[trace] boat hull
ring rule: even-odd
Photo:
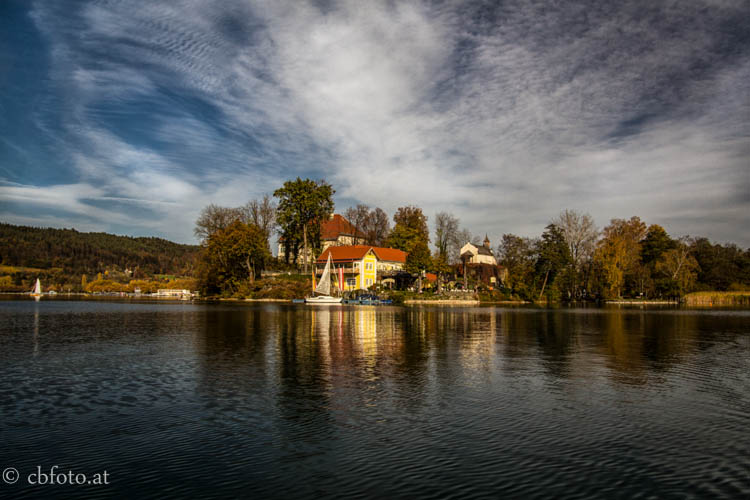
[[[322,296],[317,296],[315,297],[309,297],[305,298],[305,304],[342,304],[342,297]]]

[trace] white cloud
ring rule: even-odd
[[[716,25],[748,14],[746,5],[730,2],[668,6],[658,5],[645,16],[636,4],[578,7],[571,5],[539,7],[530,2],[512,2],[491,13],[476,13],[472,3],[436,7],[421,3],[335,2],[325,11],[303,2],[206,2],[185,0],[171,4],[135,1],[86,4],[80,16],[63,14],[45,2],[36,5],[35,20],[53,45],[56,78],[63,84],[74,122],[68,123],[74,139],[66,143],[80,177],[64,189],[46,188],[44,196],[61,197],[72,207],[93,188],[99,199],[145,199],[158,220],[134,219],[129,223],[188,241],[196,213],[208,202],[234,206],[276,187],[289,177],[326,175],[343,199],[355,199],[390,211],[408,203],[421,206],[430,217],[438,210],[454,211],[472,231],[496,237],[505,232],[535,235],[564,207],[590,212],[602,226],[612,217],[641,216],[645,221],[662,223],[672,234],[692,233],[750,244],[739,228],[746,225],[750,127],[750,57],[732,54]],[[144,100],[155,108],[134,113],[123,132],[141,131],[151,140],[139,142],[114,129],[105,112],[114,104],[143,106]],[[193,100],[211,109],[206,113]]]

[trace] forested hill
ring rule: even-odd
[[[106,233],[85,233],[70,229],[37,228],[0,223],[0,264],[6,266],[14,266],[45,269],[57,268],[67,275],[97,274],[101,272],[130,270],[137,277],[145,277],[156,274],[183,275],[191,275],[199,246],[179,244],[160,238],[119,236]]]

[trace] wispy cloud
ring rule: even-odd
[[[339,199],[379,205],[391,213],[400,205],[419,204],[429,216],[439,210],[453,211],[473,232],[537,234],[564,207],[590,212],[601,225],[611,218],[638,215],[677,234],[691,233],[750,244],[740,229],[747,225],[750,145],[750,9],[744,2],[697,2],[673,4],[646,2],[553,4],[531,1],[499,3],[313,2],[180,1],[168,3],[130,0],[79,4],[36,2],[31,15],[49,46],[57,108],[44,110],[62,123],[57,148],[76,174],[66,185],[38,184],[36,199],[56,200],[71,213],[133,229],[190,241],[194,217],[205,203],[239,204],[295,176],[325,177],[335,185]],[[22,210],[28,187],[0,186],[0,194]]]

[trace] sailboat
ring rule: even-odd
[[[342,301],[342,297],[334,297],[330,295],[331,287],[331,255],[329,253],[327,262],[320,280],[314,290],[312,297],[305,298],[305,302],[311,304],[340,304]]]
[[[33,291],[31,292],[31,296],[38,297],[42,295],[40,280],[37,278]]]

